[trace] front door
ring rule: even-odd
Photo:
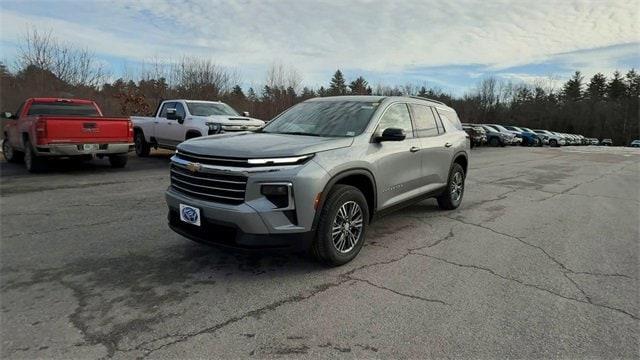
[[[375,133],[380,135],[387,128],[400,128],[406,131],[406,139],[402,141],[395,141],[375,142],[371,144],[371,155],[379,155],[378,159],[374,161],[378,175],[376,179],[378,191],[379,208],[383,209],[401,202],[414,196],[420,185],[421,172],[420,149],[419,143],[415,137],[407,104],[401,103],[394,103],[389,106],[382,115]]]

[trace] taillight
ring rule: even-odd
[[[133,128],[133,124],[131,120],[128,120],[128,128],[129,130],[128,135],[130,140],[133,141],[133,136],[134,132]]]
[[[42,119],[38,119],[36,122],[36,132],[38,137],[41,138],[46,138],[47,136],[47,124],[46,120]]]

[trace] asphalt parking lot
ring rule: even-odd
[[[297,253],[246,254],[198,245],[168,230],[163,193],[168,184],[168,156],[162,153],[143,160],[132,156],[126,169],[114,170],[103,160],[84,165],[61,163],[45,174],[30,175],[19,165],[0,163],[1,255],[1,358],[175,358],[304,357],[411,358],[438,357],[556,357],[637,358],[640,338],[639,274],[640,202],[640,150],[621,148],[569,147],[561,148],[480,148],[473,151],[463,205],[455,211],[442,212],[431,199],[388,216],[373,225],[365,248],[352,263],[330,270]]]

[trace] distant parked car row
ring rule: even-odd
[[[595,145],[609,146],[613,145],[612,139],[603,139],[600,141],[595,138],[588,138],[582,135],[562,133],[541,129],[534,129],[518,126],[510,126],[494,124],[477,124],[463,123],[463,128],[469,136],[472,147],[486,145],[497,147],[499,146],[503,147],[509,145],[536,146],[542,146],[547,145],[551,147],[556,147],[574,145]],[[629,145],[633,147],[640,147],[640,140],[635,140]]]

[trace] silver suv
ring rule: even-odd
[[[310,99],[287,110],[258,131],[206,136],[182,142],[171,160],[171,185],[166,192],[170,227],[178,233],[199,242],[245,248],[305,248],[329,265],[341,265],[353,259],[363,246],[370,220],[387,212],[430,197],[436,198],[440,208],[450,210],[458,207],[462,201],[470,144],[455,111],[442,103],[422,98],[365,96],[343,96]]]

